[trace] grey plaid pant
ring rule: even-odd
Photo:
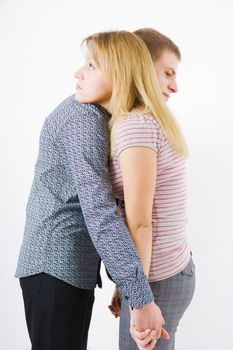
[[[164,280],[150,283],[155,299],[156,304],[160,307],[162,313],[165,320],[165,328],[168,332],[170,336],[170,340],[159,339],[154,350],[175,350],[175,335],[179,322],[192,299],[195,287],[195,266],[191,256],[189,263],[184,270],[174,276]],[[119,348],[121,350],[138,350],[138,348],[131,336],[129,331],[130,323],[129,307],[126,301],[122,299],[120,323]]]

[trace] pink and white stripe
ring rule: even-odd
[[[189,261],[190,255],[190,250],[187,242],[186,227],[186,202],[187,198],[186,179],[186,169],[185,160],[178,156],[169,144],[165,136],[156,120],[153,116],[141,115],[132,115],[124,118],[118,127],[116,134],[116,147],[114,157],[110,163],[110,172],[115,196],[122,204],[124,200],[123,183],[119,160],[120,153],[125,149],[136,146],[147,147],[154,149],[157,155],[157,175],[156,186],[153,204],[152,219],[153,237],[151,266],[149,276],[150,282],[164,279],[173,276],[185,268]],[[121,213],[125,218],[124,206],[119,205]]]

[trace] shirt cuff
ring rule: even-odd
[[[136,278],[132,279],[132,278],[119,285],[117,285],[121,292],[122,297],[124,297],[132,308],[140,308],[147,304],[155,300],[147,278],[144,274],[143,272],[138,272]]]

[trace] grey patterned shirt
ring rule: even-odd
[[[90,289],[101,283],[100,276],[100,261],[102,260],[112,279],[120,289],[122,294],[132,307],[139,307],[152,301],[153,295],[131,238],[122,217],[118,215],[109,175],[109,148],[108,125],[109,117],[103,109],[94,105],[80,104],[75,100],[74,96],[70,96],[57,107],[46,119],[41,132],[39,153],[35,168],[34,178],[27,206],[25,230],[17,267],[16,277],[24,277],[43,272],[51,275],[79,288]]]

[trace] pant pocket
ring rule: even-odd
[[[20,278],[20,286],[21,286],[24,298],[29,298],[33,296],[38,294],[40,291],[41,286],[43,278],[44,273],[39,273],[41,274],[38,274],[26,277]]]
[[[192,257],[190,257],[190,260],[188,264],[181,272],[182,275],[189,276],[194,276],[195,274],[195,265],[193,261]]]

